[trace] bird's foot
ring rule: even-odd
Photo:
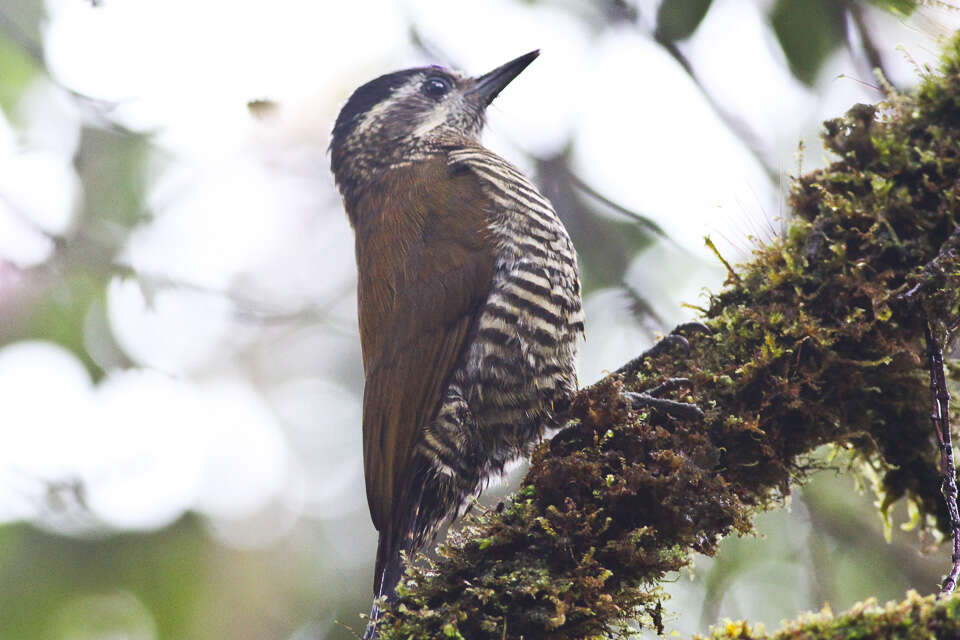
[[[686,378],[668,378],[656,386],[641,392],[621,392],[633,409],[652,407],[680,418],[690,420],[704,418],[704,412],[694,404],[661,398],[656,396],[690,384],[690,380]],[[668,335],[659,341],[649,349],[620,368],[614,373],[621,374],[632,373],[640,368],[646,358],[654,357],[672,350],[679,349],[686,353],[690,348],[690,343],[684,334],[700,333],[711,334],[715,331],[703,323],[691,322],[679,325]]]
[[[641,392],[622,391],[622,394],[633,409],[640,409],[646,407],[655,408],[680,418],[689,420],[705,418],[703,411],[695,404],[666,399],[658,396],[681,387],[690,386],[691,382],[688,378],[680,377],[665,378],[660,384]]]
[[[648,407],[657,409],[674,416],[687,420],[704,419],[704,412],[695,404],[655,397],[648,392],[633,392],[625,391],[621,394],[626,399],[633,409],[638,409]],[[654,389],[658,389],[664,385],[660,385]]]

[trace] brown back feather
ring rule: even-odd
[[[404,168],[395,169],[358,199],[354,221],[357,239],[359,318],[366,381],[363,414],[364,463],[368,503],[374,525],[388,539],[402,534],[400,520],[417,508],[407,497],[417,469],[410,463],[425,426],[436,416],[449,380],[465,349],[480,310],[490,290],[494,266],[494,248],[488,228],[488,202],[474,173],[452,171],[441,156]]]

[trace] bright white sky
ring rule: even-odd
[[[630,269],[629,284],[643,291],[675,321],[685,316],[680,302],[699,303],[702,286],[718,289],[723,275],[703,249],[703,236],[710,233],[730,258],[743,258],[751,247],[746,235],[769,236],[770,221],[783,213],[779,189],[705,101],[700,90],[642,30],[625,26],[602,34],[564,10],[505,0],[475,3],[428,0],[380,2],[105,0],[96,8],[76,0],[50,0],[45,40],[49,68],[60,83],[84,94],[118,103],[114,115],[129,128],[154,131],[163,160],[151,178],[150,204],[157,219],[132,236],[125,258],[145,274],[141,282],[116,280],[109,289],[107,320],[121,347],[142,368],[114,374],[95,387],[75,357],[51,343],[20,343],[0,350],[0,430],[0,519],[35,518],[43,479],[82,479],[92,512],[110,527],[159,528],[191,508],[210,516],[214,533],[233,545],[263,544],[282,534],[299,514],[364,523],[358,395],[342,386],[344,366],[359,366],[353,298],[353,239],[329,175],[325,147],[336,111],[354,87],[381,73],[429,62],[407,43],[407,21],[415,22],[429,42],[469,72],[480,73],[536,47],[543,55],[495,102],[486,139],[490,147],[526,167],[524,152],[552,154],[573,138],[575,168],[586,181],[614,200],[654,217],[687,252],[667,244],[641,255]],[[875,102],[879,95],[841,73],[870,82],[843,52],[831,60],[814,92],[793,81],[762,13],[765,2],[716,0],[703,25],[683,48],[716,101],[749,125],[767,155],[793,173],[797,140],[807,141],[806,167],[820,163],[815,124],[859,101]],[[0,258],[24,267],[41,263],[52,249],[44,233],[68,233],[81,186],[70,164],[82,120],[73,103],[50,84],[38,83],[23,100],[20,131],[0,116]],[[588,335],[580,364],[581,382],[589,383],[649,342],[629,318],[622,293],[603,290],[587,301]],[[304,301],[334,301],[319,332],[266,332],[238,319],[226,290],[269,309],[287,310]],[[894,80],[906,83],[914,68],[897,44],[921,63],[931,60],[937,46],[929,37],[886,16],[874,16]],[[261,97],[281,103],[278,117],[263,123],[250,117],[245,103]],[[249,526],[228,527],[278,505],[285,514],[252,533]],[[184,289],[163,289],[166,280],[194,285]],[[640,2],[644,16],[657,3]]]

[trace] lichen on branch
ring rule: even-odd
[[[689,350],[667,350],[579,392],[573,400],[568,426],[536,450],[522,488],[503,511],[475,514],[439,548],[439,560],[413,566],[397,590],[401,598],[381,623],[381,638],[560,638],[627,637],[630,623],[661,629],[661,579],[689,563],[691,551],[712,555],[723,535],[750,531],[753,514],[774,505],[810,470],[809,454],[825,443],[845,448],[880,476],[884,510],[901,497],[914,502],[926,527],[949,529],[939,490],[938,454],[931,437],[923,363],[923,317],[932,319],[941,333],[960,314],[960,37],[949,43],[940,72],[925,79],[915,95],[896,95],[877,106],[857,105],[841,118],[824,123],[824,142],[837,159],[829,166],[796,179],[789,198],[793,213],[786,234],[762,247],[711,300],[701,319],[713,332],[688,331]],[[643,391],[678,376],[690,380],[673,398],[697,404],[705,413],[703,420],[678,418],[657,409],[633,410],[620,391]]]

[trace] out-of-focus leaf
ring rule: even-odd
[[[201,595],[208,578],[204,557],[211,552],[211,545],[199,523],[194,518],[186,518],[169,528],[154,533],[113,535],[95,539],[81,539],[42,532],[25,524],[11,524],[0,527],[0,559],[6,560],[0,573],[0,588],[5,595],[0,601],[0,626],[4,638],[50,638],[50,616],[79,597],[120,591],[131,593],[147,607],[157,624],[158,638],[191,638],[196,611],[203,601]]]
[[[920,3],[915,0],[868,0],[871,4],[891,13],[905,17],[910,16]]]
[[[16,44],[0,33],[0,108],[8,115],[14,113],[14,108],[24,91],[33,79],[39,69],[35,61]]]
[[[86,351],[84,337],[84,319],[92,303],[105,295],[106,278],[90,273],[64,273],[64,278],[48,282],[41,296],[13,330],[4,332],[0,343],[11,342],[21,339],[41,339],[53,342],[67,349],[80,359],[94,379],[99,379],[104,373]]]
[[[658,40],[663,39],[669,41],[682,40],[692,35],[697,28],[711,6],[711,0],[663,0],[658,10],[657,17],[656,35]]]
[[[253,117],[258,120],[267,120],[276,116],[280,106],[277,102],[267,99],[257,99],[248,101],[247,106],[248,110]]]
[[[97,234],[106,233],[108,237],[100,236],[100,240],[104,240],[118,249],[130,229],[144,220],[144,207],[143,202],[146,180],[144,165],[150,153],[150,143],[144,136],[121,132],[87,127],[82,130],[81,144],[77,154],[77,169],[84,187],[83,224],[91,225]]]
[[[826,58],[845,41],[844,19],[845,3],[834,0],[778,0],[771,15],[771,22],[794,75],[805,84],[811,85]]]
[[[932,40],[950,37],[954,31],[953,27],[944,18],[949,15],[955,17],[960,10],[960,5],[957,1],[937,0],[865,0],[873,5],[904,20],[909,29],[915,30],[927,36]]]
[[[85,330],[87,314],[95,305],[104,305],[106,287],[116,273],[115,257],[122,251],[131,230],[144,220],[144,164],[151,148],[144,137],[127,133],[85,128],[75,162],[83,185],[83,201],[77,221],[67,237],[59,238],[54,254],[49,263],[34,269],[30,295],[24,309],[13,317],[0,336],[0,345],[22,339],[46,339],[63,346],[80,358],[94,379],[99,379],[104,372],[86,349]]]

